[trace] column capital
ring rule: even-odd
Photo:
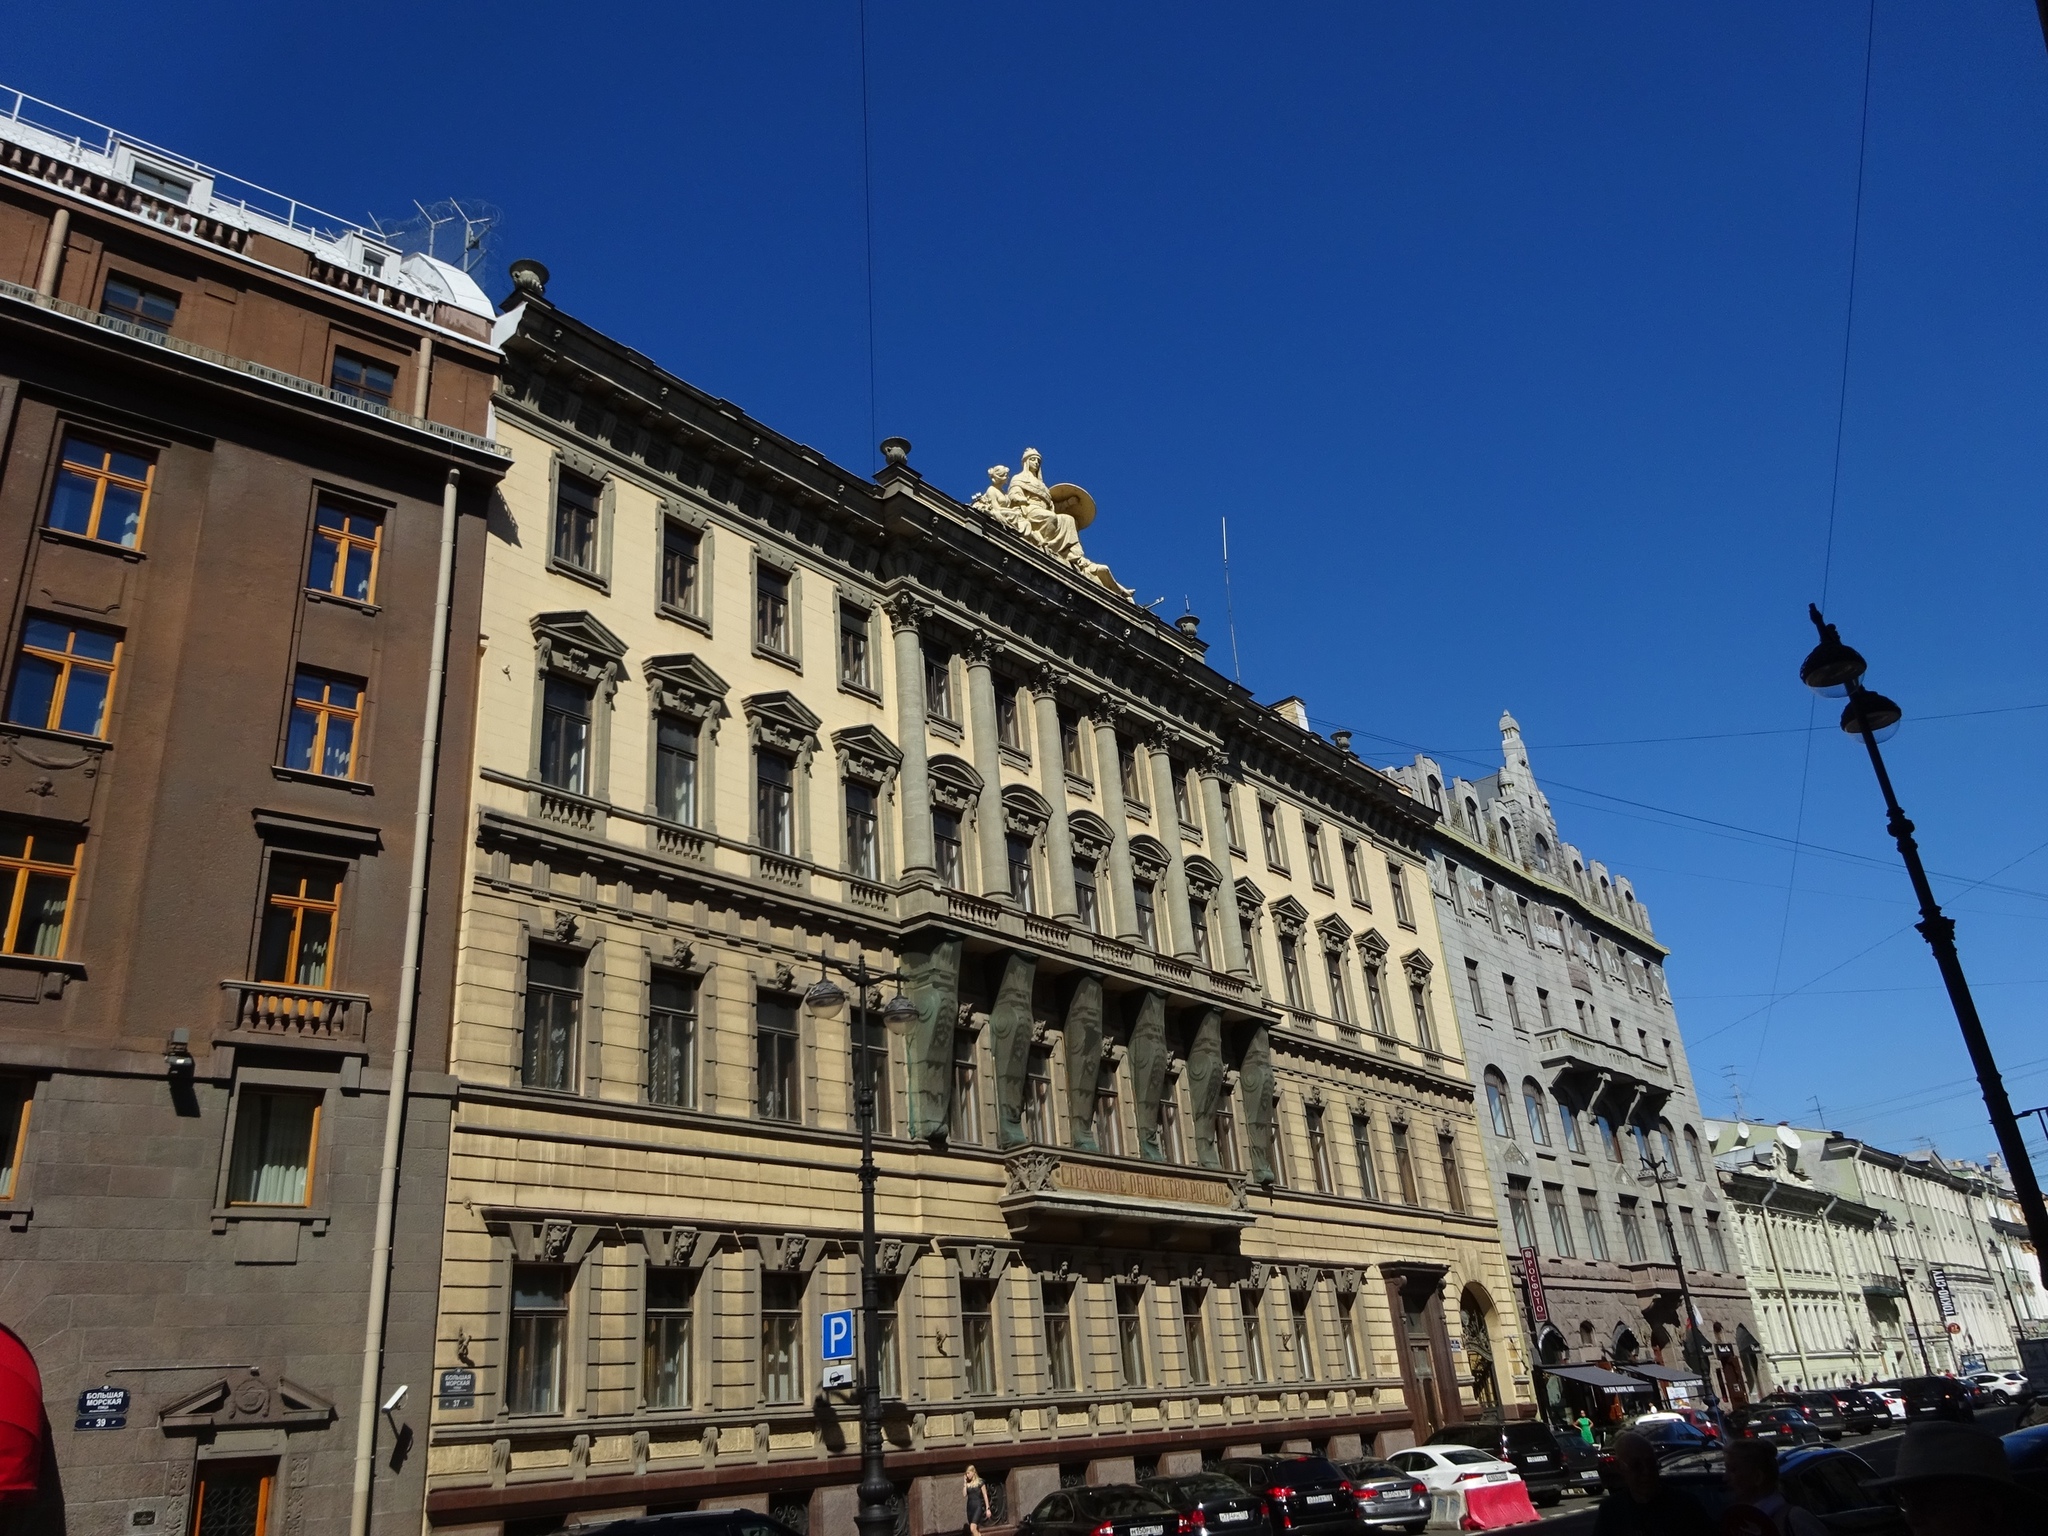
[[[1036,698],[1052,698],[1056,700],[1068,683],[1070,674],[1050,662],[1035,662],[1025,669],[1024,681],[1026,686]]]
[[[1202,777],[1219,780],[1229,777],[1231,762],[1229,754],[1219,746],[1197,742],[1188,750],[1188,762]]]
[[[1146,726],[1146,719],[1126,703],[1105,695],[1090,703],[1090,717],[1099,726],[1104,726],[1123,734],[1136,734]]]
[[[1173,755],[1183,742],[1182,736],[1167,721],[1155,719],[1144,722],[1142,738],[1146,745],[1161,754]]]
[[[956,649],[970,666],[989,666],[999,653],[1000,646],[993,636],[985,630],[977,628],[966,632]]]
[[[932,606],[924,599],[910,592],[898,592],[887,599],[881,606],[896,631],[920,632],[929,622],[933,612]]]

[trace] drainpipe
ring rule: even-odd
[[[71,210],[67,207],[58,207],[54,213],[48,235],[37,282],[36,292],[43,297],[53,297],[59,280],[71,217]]]
[[[1767,1216],[1763,1214],[1760,1220],[1768,1255],[1779,1286],[1781,1301],[1794,1348],[1802,1369],[1802,1378],[1811,1376],[1811,1367],[1801,1340],[1791,1296],[1777,1255]],[[1767,1213],[1772,1199],[1782,1186],[1773,1178],[1758,1208],[1760,1212]]]
[[[357,1424],[357,1438],[349,1536],[366,1536],[370,1516],[395,1209],[421,954],[429,843],[434,803],[434,780],[442,722],[457,524],[458,471],[449,470],[444,490],[434,626],[416,799],[405,936],[376,1214]]]
[[[1831,1226],[1832,1214],[1842,1198],[1838,1195],[1831,1195],[1821,1213],[1823,1233],[1836,1283],[1838,1297],[1845,1318],[1854,1318],[1857,1314],[1842,1283],[1843,1273],[1840,1263],[1840,1255]],[[1857,1347],[1855,1353],[1857,1375],[1861,1376],[1863,1363],[1862,1334],[1859,1328],[1856,1333]]]

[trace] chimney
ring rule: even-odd
[[[1308,711],[1305,701],[1295,696],[1290,696],[1277,702],[1272,708],[1275,713],[1304,732],[1310,730]]]

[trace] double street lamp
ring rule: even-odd
[[[1921,1331],[1913,1301],[1910,1280],[1899,1256],[1896,1239],[1898,1224],[1891,1216],[1879,1217],[1877,1225],[1887,1236],[1902,1293],[1906,1302],[1911,1329],[1919,1349],[1925,1374],[1933,1376],[1925,1339]]]
[[[869,1011],[871,990],[879,982],[896,981],[900,991],[878,1010],[889,1033],[905,1036],[918,1017],[917,1007],[900,993],[901,973],[871,970],[858,949],[851,964],[820,955],[821,977],[805,994],[805,1006],[816,1021],[835,1021],[845,1010],[848,994],[824,972],[834,970],[853,983],[855,1007],[853,1043],[854,1101],[861,1151],[859,1173],[862,1195],[861,1301],[862,1305],[860,1429],[862,1471],[855,1524],[862,1536],[892,1536],[896,1520],[889,1506],[895,1492],[885,1471],[880,1383],[880,1303],[876,1261],[876,1167],[873,1148],[876,1100],[875,1076],[870,1060]]]
[[[1684,1348],[1681,1353],[1700,1371],[1709,1419],[1718,1425],[1720,1421],[1720,1407],[1713,1383],[1713,1370],[1718,1360],[1710,1358],[1712,1347],[1699,1325],[1697,1310],[1692,1299],[1665,1189],[1666,1183],[1679,1183],[1678,1172],[1662,1159],[1644,1152],[1641,1159],[1644,1174],[1654,1181],[1658,1190],[1658,1207],[1661,1213],[1672,1263],[1677,1275],[1683,1308],[1682,1335],[1688,1342],[1697,1339],[1697,1360],[1691,1347]]]
[[[1937,905],[1915,841],[1913,826],[1899,804],[1877,743],[1889,736],[1903,717],[1902,708],[1890,699],[1864,687],[1865,658],[1841,641],[1835,625],[1826,623],[1818,607],[1809,604],[1809,614],[1820,640],[1801,665],[1800,679],[1823,696],[1848,696],[1840,721],[1843,732],[1862,737],[1885,801],[1890,831],[1900,851],[1919,902],[1921,920],[1916,926],[1932,948],[1977,1077],[1984,1101],[2021,1205],[2044,1279],[2048,1279],[2048,1212],[2013,1110],[1964,975],[1955,941],[1955,924]]]

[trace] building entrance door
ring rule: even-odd
[[[1408,1353],[1414,1387],[1409,1406],[1415,1420],[1415,1430],[1419,1444],[1427,1444],[1444,1422],[1436,1381],[1427,1312],[1427,1301],[1403,1294],[1402,1300],[1404,1345]]]

